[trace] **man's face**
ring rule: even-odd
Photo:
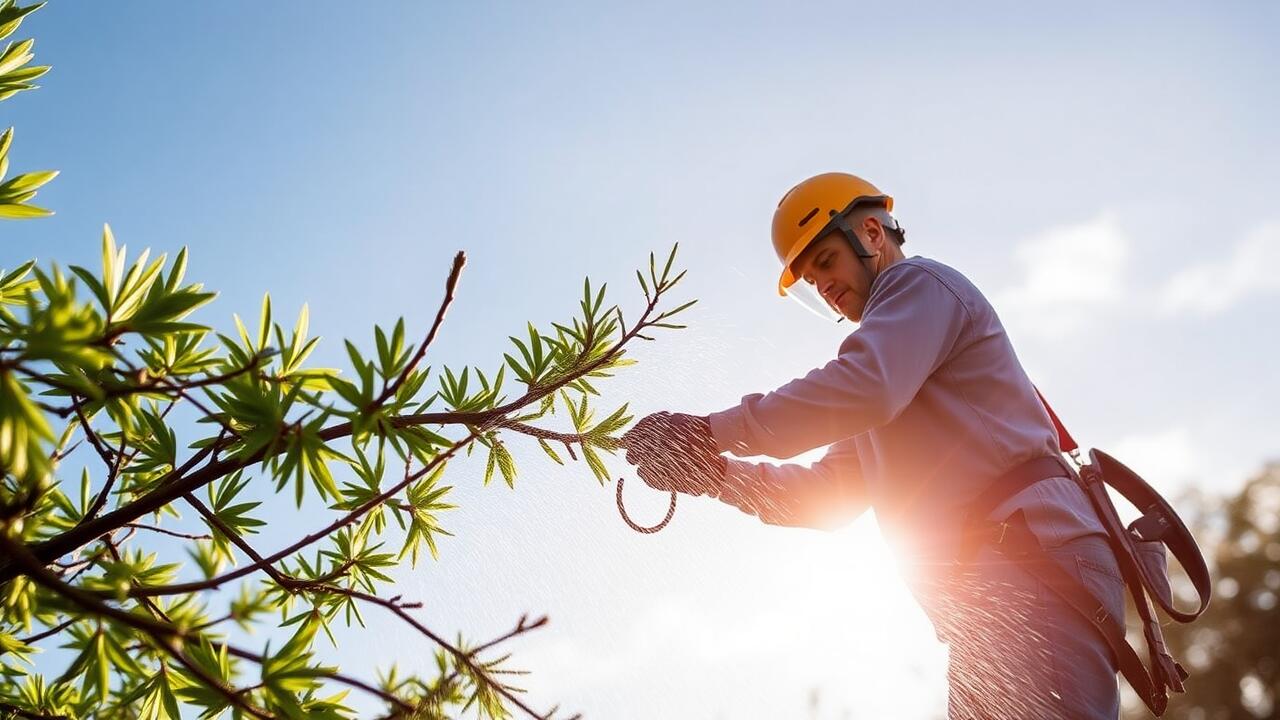
[[[832,309],[852,321],[860,321],[870,293],[870,280],[868,271],[860,265],[859,259],[846,239],[838,232],[832,232],[810,245],[794,262],[793,269],[802,282],[810,284]]]

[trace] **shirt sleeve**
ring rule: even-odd
[[[822,459],[810,467],[793,464],[780,465],[758,464],[729,459],[725,477],[718,494],[718,499],[760,519],[766,524],[829,530],[847,523],[862,513],[868,506],[853,437],[833,445]]]
[[[861,326],[844,340],[837,358],[768,394],[753,394],[743,397],[739,405],[709,416],[719,450],[741,456],[765,455],[783,459],[887,424],[907,406],[930,375],[951,355],[970,324],[968,312],[958,294],[926,268],[906,263],[890,267],[877,279]]]

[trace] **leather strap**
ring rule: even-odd
[[[1126,640],[1123,618],[1113,618],[1102,603],[1080,582],[1044,551],[1027,524],[1024,513],[1020,510],[1002,523],[1005,528],[997,548],[1004,554],[1018,558],[1020,564],[1090,623],[1104,638],[1120,671],[1134,690],[1156,716],[1162,715],[1167,707],[1168,693],[1165,688],[1172,684],[1158,682],[1147,669],[1137,652]],[[1183,673],[1175,689],[1181,693],[1181,679],[1186,679]],[[1153,658],[1153,668],[1161,668]],[[1159,647],[1163,647],[1163,641],[1158,639]]]
[[[968,505],[968,518],[976,523],[987,518],[998,506],[1024,489],[1042,480],[1057,476],[1074,477],[1074,471],[1061,455],[1037,457],[1019,464],[1007,471],[993,482]]]
[[[956,558],[960,562],[965,563],[970,561],[982,545],[998,537],[992,536],[1000,531],[985,522],[992,512],[1000,505],[1026,488],[1042,480],[1057,476],[1074,477],[1074,471],[1060,455],[1037,457],[1019,464],[1007,471],[994,481],[968,505]]]
[[[1134,472],[1103,451],[1090,450],[1090,463],[1082,466],[1078,472],[1059,455],[1036,459],[1020,464],[997,479],[970,505],[956,561],[967,564],[981,545],[990,543],[1006,554],[1017,556],[1027,569],[1095,627],[1105,639],[1122,674],[1152,712],[1159,717],[1167,707],[1169,691],[1183,692],[1187,672],[1169,655],[1149,595],[1172,618],[1183,623],[1194,621],[1207,607],[1211,593],[1211,581],[1204,558],[1191,533],[1167,501]],[[1124,620],[1109,618],[1101,601],[1041,548],[1020,509],[1006,520],[995,523],[985,520],[996,507],[1029,485],[1062,472],[1076,480],[1103,524],[1126,585],[1141,620],[1148,650],[1150,671],[1124,637]],[[1199,606],[1191,613],[1176,609],[1167,583],[1139,560],[1138,542],[1162,542],[1183,567],[1199,596]],[[1036,393],[1054,424],[1061,450],[1078,459],[1078,445],[1037,388]],[[1109,485],[1144,514],[1125,528],[1107,491]]]
[[[1172,596],[1156,591],[1163,584],[1141,563],[1136,563],[1135,572],[1162,610],[1175,620],[1186,624],[1199,617],[1207,608],[1211,595],[1211,578],[1203,555],[1189,529],[1165,499],[1138,475],[1107,453],[1094,449],[1090,451],[1090,464],[1083,466],[1078,475],[1067,465],[1068,472],[1080,479],[1099,517],[1107,526],[1108,533],[1137,558],[1133,540],[1163,542],[1183,568],[1198,595],[1199,605],[1191,613],[1174,608]],[[1144,515],[1126,528],[1122,525],[1113,504],[1102,487],[1103,483],[1112,487]],[[1037,387],[1037,395],[1053,422],[1062,452],[1075,453],[1079,447]]]
[[[1061,422],[1058,417],[1039,390],[1035,388],[1036,393],[1042,404],[1048,413],[1055,427],[1059,441],[1059,446],[1062,452],[1071,453],[1077,450],[1079,446]]]
[[[1134,557],[1138,557],[1134,541],[1163,542],[1180,564],[1198,594],[1199,606],[1191,612],[1180,611],[1173,606],[1172,597],[1156,591],[1157,579],[1151,577],[1148,568],[1141,563],[1136,563],[1135,572],[1164,612],[1179,622],[1188,623],[1199,617],[1207,608],[1211,595],[1211,579],[1204,557],[1190,531],[1167,501],[1138,475],[1105,452],[1095,449],[1090,451],[1090,464],[1083,467],[1079,474],[1082,485],[1099,515],[1107,525],[1108,533],[1119,540]],[[1122,524],[1104,485],[1114,488],[1129,502],[1145,514],[1126,528]]]

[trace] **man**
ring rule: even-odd
[[[1016,356],[997,315],[979,290],[956,270],[934,260],[903,255],[904,232],[893,216],[893,199],[858,177],[830,172],[804,181],[783,196],[773,217],[773,246],[783,266],[778,293],[820,300],[833,316],[859,323],[831,361],[769,393],[746,395],[737,406],[706,416],[662,412],[645,417],[622,439],[644,482],[657,489],[718,498],[771,524],[830,529],[873,507],[882,530],[912,566],[909,583],[943,641],[949,643],[949,718],[1117,718],[1119,709],[1115,662],[1100,632],[1001,548],[1006,518],[1022,518],[1045,552],[1101,600],[1107,622],[1122,622],[1124,607],[1121,574],[1090,503],[1065,468],[1053,423]],[[811,467],[747,463],[722,455],[787,457],[828,445],[827,455]],[[1036,472],[1004,497],[998,495],[1004,476]]]

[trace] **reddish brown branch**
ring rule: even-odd
[[[60,595],[93,615],[106,618],[144,633],[152,638],[158,646],[186,668],[203,683],[220,692],[233,704],[249,714],[262,720],[271,720],[272,716],[253,707],[215,678],[210,676],[181,652],[177,642],[185,638],[186,633],[172,625],[147,616],[127,612],[108,605],[87,592],[62,582],[42,565],[27,549],[22,543],[11,540],[0,533],[0,546],[33,581]]]
[[[430,330],[411,360],[397,377],[394,382],[387,386],[366,410],[368,412],[381,407],[386,400],[394,395],[406,380],[408,376],[425,355],[428,348],[434,340],[449,308],[453,301],[457,284],[466,261],[465,253],[460,251],[455,256],[451,270],[446,283],[445,296],[438,310]]]
[[[158,509],[187,493],[235,471],[259,463],[268,457],[268,448],[264,447],[244,457],[212,461],[190,475],[185,474],[206,456],[213,445],[204,448],[181,467],[167,474],[156,489],[134,501],[32,547],[31,552],[41,561],[47,563],[81,546],[99,536]],[[391,419],[395,426],[460,423],[472,428],[468,437],[453,446],[444,456],[448,456],[484,432],[492,429],[510,414],[589,374],[611,360],[619,350],[645,327],[662,294],[655,292],[638,322],[597,359],[546,385],[534,386],[518,399],[481,413],[444,413],[403,416]],[[409,484],[408,480],[369,501],[326,529],[325,533],[344,527]],[[351,435],[352,423],[341,423],[320,431],[321,440],[329,441]],[[273,562],[320,539],[324,535],[311,535],[267,561]],[[0,584],[19,574],[14,563],[0,560]],[[237,578],[258,568],[252,566],[240,570]],[[591,352],[587,343],[583,353]]]
[[[208,534],[199,534],[187,533],[171,530],[157,526],[138,523],[126,523],[124,527],[146,530],[175,537],[193,540],[208,540],[213,537]]]
[[[218,375],[187,382],[175,383],[170,376],[157,376],[153,380],[133,386],[104,391],[102,400],[149,393],[166,394],[174,392],[181,393],[185,390],[222,384],[240,375],[257,368],[267,356],[258,353],[246,366]],[[20,362],[5,364],[34,379],[70,393],[74,399],[70,407],[58,407],[42,403],[40,407],[64,419],[73,413],[79,413],[75,398],[80,394],[77,389],[62,383],[57,383],[47,376],[33,370]],[[130,368],[129,376],[137,375],[137,369],[129,365],[118,352],[115,356]]]
[[[474,432],[452,446],[448,450],[437,455],[419,471],[408,476],[386,491],[372,498],[324,528],[305,537],[286,548],[266,557],[261,556],[253,562],[220,576],[202,581],[168,585],[131,591],[131,595],[155,596],[194,592],[212,589],[239,578],[270,567],[275,563],[353,523],[374,508],[383,504],[414,481],[429,473],[475,439],[478,435]]]
[[[501,683],[489,677],[488,673],[473,661],[473,657],[480,649],[468,653],[453,645],[418,621],[396,602],[356,590],[332,586],[325,586],[316,590],[327,593],[345,595],[386,609],[452,655],[478,677],[483,678],[493,689],[518,708],[532,717],[540,720],[543,716],[528,706]],[[504,639],[540,626],[546,622],[544,618],[535,624],[508,634]]]
[[[20,642],[30,645],[57,634],[84,618],[80,617],[74,617],[44,631],[32,635],[26,638],[21,639]]]

